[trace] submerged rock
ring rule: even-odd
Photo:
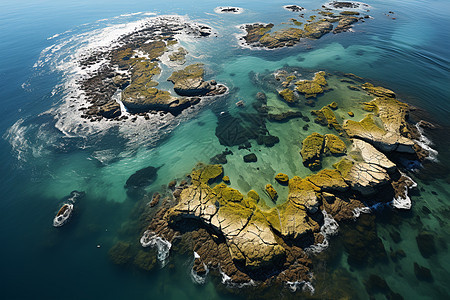
[[[157,176],[157,172],[160,167],[158,168],[152,167],[154,166],[150,166],[145,168],[144,168],[137,171],[129,177],[127,181],[126,180],[125,188],[140,188],[145,187],[151,184],[156,180]]]
[[[126,242],[119,241],[109,250],[108,254],[111,260],[114,264],[120,265],[124,265],[128,263],[129,263],[133,256],[132,255],[131,247],[129,243],[124,243]]]
[[[419,263],[414,262],[414,272],[417,278],[418,279],[422,281],[432,282],[434,280],[430,269],[427,268],[418,264]]]
[[[416,240],[418,247],[420,252],[424,258],[429,258],[433,255],[437,253],[436,244],[435,246],[434,236],[429,232],[422,232],[417,235]]]
[[[243,158],[244,162],[248,163],[253,162],[257,162],[257,156],[253,153],[252,153],[245,155]]]

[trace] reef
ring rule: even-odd
[[[198,38],[210,37],[212,31],[210,27],[187,22],[183,22],[181,18],[171,17],[156,17],[141,29],[135,32],[121,36],[115,43],[113,49],[95,51],[89,56],[80,60],[80,68],[88,70],[93,67],[94,71],[88,71],[88,76],[84,76],[79,83],[81,90],[86,94],[84,98],[89,105],[79,108],[81,117],[92,121],[101,120],[102,118],[118,120],[128,118],[127,114],[148,118],[148,114],[158,111],[167,112],[177,115],[187,108],[198,103],[203,96],[210,96],[223,94],[227,91],[226,87],[213,81],[204,81],[203,76],[181,79],[175,83],[175,90],[178,95],[172,95],[170,91],[157,88],[159,83],[156,79],[162,72],[161,65],[164,64],[168,66],[184,64],[188,53],[183,47],[179,47],[179,37],[183,34]],[[196,68],[188,65],[184,74],[191,68]],[[94,69],[97,64],[100,68]]]
[[[343,246],[349,254],[349,265],[356,266],[367,263],[366,255],[368,246],[373,253],[369,256],[369,262],[388,258],[382,242],[374,232],[374,217],[366,214],[355,230],[350,222],[374,205],[390,205],[399,209],[408,208],[408,189],[415,185],[396,162],[395,158],[405,154],[411,159],[420,159],[420,146],[415,142],[417,134],[412,123],[408,120],[409,106],[396,99],[395,93],[385,88],[374,86],[359,79],[354,79],[359,95],[366,97],[352,108],[367,114],[358,120],[343,119],[347,114],[338,100],[311,112],[324,131],[311,133],[301,143],[300,153],[303,164],[315,172],[306,177],[292,176],[278,172],[261,187],[254,187],[246,194],[230,186],[235,179],[226,173],[222,164],[197,165],[182,184],[173,183],[170,190],[174,192],[171,201],[164,201],[155,215],[143,230],[143,245],[147,245],[149,240],[159,238],[169,244],[176,243],[175,237],[189,235],[196,255],[193,271],[205,277],[209,269],[217,269],[235,284],[286,284],[290,282],[311,283],[312,257],[328,246],[328,238],[341,223],[350,229],[343,232]],[[262,80],[270,79],[266,88],[275,92],[284,84],[286,89],[298,85],[299,72],[280,70],[270,77],[261,76]],[[284,121],[292,117],[305,117],[293,111],[271,116],[263,108],[268,102],[264,93],[258,93],[254,107],[260,114],[255,123],[264,124],[264,120]],[[435,251],[430,234],[423,233],[417,237],[418,246],[424,258],[433,255]],[[379,278],[370,277],[365,285],[370,292],[379,288],[389,295],[393,293]],[[311,81],[322,87],[327,86],[326,72],[317,72]],[[416,275],[428,281],[430,277],[422,267],[416,266]],[[233,145],[241,145],[239,149],[250,149],[248,137]],[[243,156],[245,162],[258,161],[254,152]],[[253,135],[254,140],[275,139],[265,132],[257,137]],[[329,168],[322,168],[323,161],[330,159],[336,162]],[[238,123],[232,116],[226,115],[227,124]],[[282,188],[288,190],[287,196],[281,192]],[[255,190],[262,191],[261,197]],[[243,126],[236,131],[248,128]],[[402,254],[394,255],[400,259]]]
[[[368,15],[360,16],[360,12],[356,11],[347,10],[339,13],[340,6],[333,5],[333,7],[315,10],[313,11],[322,17],[318,18],[316,14],[310,16],[306,22],[300,22],[295,19],[289,20],[297,27],[290,27],[284,28],[280,25],[258,23],[241,25],[240,28],[246,33],[239,39],[243,40],[245,45],[252,47],[259,47],[271,49],[293,46],[298,43],[303,39],[318,39],[331,32],[335,34],[348,31],[352,28],[353,24],[365,18],[368,18]],[[283,7],[290,11],[299,12],[305,9],[296,5],[287,5]],[[350,5],[347,9],[358,8],[358,5]],[[300,17],[306,19],[303,12]],[[274,27],[278,29],[273,30]],[[297,28],[303,26],[302,28]]]

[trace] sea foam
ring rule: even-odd
[[[170,249],[172,245],[170,242],[152,232],[153,231],[146,230],[140,240],[142,247],[156,247],[158,252],[157,257],[158,259],[161,263],[163,267],[167,264],[167,259],[169,256]]]

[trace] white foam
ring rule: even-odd
[[[269,23],[256,22],[254,23],[247,23],[235,26],[235,27],[239,29],[243,32],[239,34],[235,34],[235,36],[238,42],[238,45],[242,48],[244,48],[252,50],[260,50],[273,51],[278,49],[270,49],[266,47],[258,47],[247,43],[243,37],[247,35],[247,32],[245,28],[248,25],[253,25],[257,24],[262,25],[268,25]]]
[[[219,265],[219,273],[221,274],[222,278],[222,284],[226,285],[229,287],[237,288],[241,288],[249,286],[256,286],[256,283],[252,280],[248,281],[250,282],[242,283],[236,283],[232,281],[231,277],[226,274],[226,273],[222,271],[221,267]]]
[[[356,220],[357,217],[358,219],[362,212],[363,213],[367,214],[371,213],[371,209],[369,207],[365,207],[359,208],[360,207],[353,209],[353,216]]]
[[[170,249],[172,245],[170,242],[161,237],[156,235],[153,231],[146,230],[140,240],[142,247],[156,247],[158,253],[157,257],[158,259],[161,263],[163,267],[167,264],[167,259],[169,256]]]
[[[284,5],[283,7],[284,9],[289,11],[292,12],[301,12],[299,11],[304,12],[305,10],[305,8],[297,5],[291,4],[289,5]],[[294,6],[298,8],[300,10],[296,11],[291,9],[288,7],[292,7],[290,6]]]
[[[56,120],[55,127],[66,137],[100,138],[108,133],[109,129],[116,128],[120,136],[127,140],[127,151],[131,148],[137,149],[140,145],[153,146],[165,135],[169,133],[184,120],[193,118],[200,111],[202,107],[209,104],[214,98],[203,97],[201,102],[188,110],[183,111],[177,118],[170,114],[150,114],[147,119],[142,116],[134,116],[135,122],[102,119],[94,122],[81,118],[80,109],[89,107],[89,104],[80,84],[84,79],[96,74],[97,70],[108,63],[107,56],[110,50],[119,47],[121,43],[121,37],[151,26],[168,25],[180,29],[180,33],[174,37],[179,41],[195,44],[199,41],[191,35],[200,31],[207,31],[201,27],[209,25],[192,22],[185,16],[174,15],[154,16],[155,13],[133,13],[142,17],[140,20],[112,25],[105,28],[97,29],[72,35],[44,49],[35,65],[37,69],[48,67],[53,71],[61,72],[62,82],[53,89],[52,95],[61,96],[62,100],[46,113]],[[20,144],[18,140],[14,141],[11,133],[10,142],[16,144],[15,149],[20,150],[29,146],[24,138]],[[129,115],[120,100],[120,90],[112,97],[118,102],[121,108],[121,116]],[[94,64],[87,66],[81,66],[80,61],[93,56],[99,58]],[[10,131],[28,130],[24,128],[18,129],[22,124],[18,124]],[[114,22],[121,22],[123,18],[128,19],[129,13],[119,18]],[[211,34],[217,34],[211,28]]]
[[[408,195],[408,191],[413,188],[417,188],[417,183],[413,181],[410,177],[402,173],[401,172],[402,176],[403,176],[407,178],[408,184],[406,184],[404,194],[397,197],[393,199],[392,203],[393,207],[397,208],[398,209],[403,209],[407,210],[411,209],[412,203],[410,198]]]
[[[359,12],[366,11],[367,11],[373,8],[372,7],[366,3],[353,1],[347,1],[345,2],[350,2],[358,7],[350,8],[334,8],[332,4],[335,2],[340,2],[338,1],[331,1],[333,2],[329,2],[323,5],[326,8],[333,9],[331,10],[344,11],[348,10],[357,11],[361,11]]]
[[[307,281],[295,281],[293,282],[289,281],[285,283],[289,289],[293,292],[300,290],[304,292],[309,292],[311,295],[315,293],[315,289],[311,283]]]
[[[328,213],[324,210],[322,211],[324,218],[324,223],[321,227],[320,230],[320,234],[322,234],[324,238],[323,242],[321,243],[315,244],[308,247],[304,250],[310,253],[316,254],[326,249],[329,245],[328,238],[334,235],[338,232],[339,228],[339,225],[336,220],[333,219],[331,215],[327,214]]]
[[[214,10],[215,13],[222,14],[240,14],[244,12],[244,9],[239,7],[216,7]],[[225,9],[234,9],[237,11],[222,11]]]
[[[3,138],[9,142],[12,147],[12,151],[14,152],[16,156],[19,161],[26,161],[26,156],[23,154],[29,149],[30,145],[29,141],[26,137],[25,134],[28,129],[28,126],[23,126],[24,119],[19,119],[7,130],[3,136]]]
[[[205,284],[207,276],[209,272],[209,269],[205,263],[203,263],[203,267],[204,266],[206,272],[205,273],[203,276],[199,275],[198,273],[194,271],[193,266],[191,269],[191,273],[190,271],[191,278],[194,283],[202,285]],[[200,256],[194,250],[194,261],[195,263],[195,259],[200,259]]]
[[[424,131],[422,127],[420,126],[420,122],[419,122],[415,124],[415,125],[420,135],[419,140],[414,140],[419,146],[427,151],[428,151],[429,155],[426,159],[430,160],[434,162],[438,162],[437,155],[438,157],[438,151],[437,151],[431,147],[434,143],[424,135]]]

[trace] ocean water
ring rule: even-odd
[[[268,51],[247,49],[239,46],[236,35],[242,33],[236,26],[257,21],[278,24],[298,15],[283,9],[284,1],[164,1],[18,1],[2,0],[0,4],[0,72],[2,88],[0,158],[2,196],[0,200],[0,229],[2,266],[1,299],[57,298],[76,299],[112,298],[187,299],[213,299],[258,298],[278,296],[285,298],[310,296],[278,287],[260,294],[220,284],[220,276],[209,275],[203,285],[193,282],[190,272],[194,256],[171,256],[167,265],[145,273],[116,266],[109,260],[108,249],[132,227],[138,202],[127,194],[123,184],[136,171],[149,165],[160,167],[157,180],[146,190],[151,193],[175,178],[181,178],[199,162],[208,162],[209,158],[225,150],[214,134],[221,111],[239,112],[234,103],[242,99],[248,108],[260,88],[253,83],[249,72],[260,74],[274,71],[287,65],[311,71],[350,72],[374,81],[397,92],[402,100],[418,108],[412,116],[439,124],[440,128],[426,133],[438,153],[437,162],[428,163],[422,173],[410,174],[419,186],[411,195],[413,206],[408,212],[381,209],[374,211],[375,222],[366,228],[381,239],[386,252],[385,258],[367,251],[368,265],[349,263],[349,241],[359,237],[355,230],[357,223],[341,226],[340,233],[331,239],[329,249],[318,256],[314,271],[316,278],[314,298],[335,298],[327,293],[339,286],[354,298],[364,299],[370,297],[364,285],[371,274],[385,278],[391,290],[407,299],[445,299],[449,297],[450,172],[449,130],[450,92],[450,2],[444,0],[410,1],[369,1],[372,19],[355,25],[353,32],[325,36],[318,41],[306,41],[292,48]],[[187,62],[205,62],[208,75],[231,88],[230,96],[207,101],[175,119],[168,118],[161,122],[127,124],[119,128],[102,124],[78,124],[75,116],[69,112],[66,103],[78,53],[92,46],[106,45],[113,38],[149,17],[174,14],[212,26],[218,33],[217,37],[181,43],[190,53]],[[278,172],[302,176],[309,175],[309,170],[302,166],[299,155],[300,141],[319,126],[311,122],[309,132],[302,131],[303,121],[297,119],[281,124],[267,122],[268,130],[281,139],[272,149],[253,144],[252,151],[258,154],[258,163],[243,166],[242,158],[248,151],[230,147],[233,152],[224,168],[232,180],[231,185],[244,193],[253,188],[260,192],[268,179]],[[59,229],[52,228],[52,220],[64,199],[73,190],[86,191],[86,196],[77,203],[77,212],[69,224]],[[345,113],[352,104],[350,93],[337,87],[328,97],[319,98],[318,108],[335,98],[339,103],[338,115]],[[425,231],[434,234],[436,253],[427,258],[421,256],[415,237]],[[414,262],[431,269],[433,281],[419,281],[414,272]],[[213,13],[216,6],[232,5],[244,8],[244,13],[235,15]],[[288,108],[274,94],[268,94],[268,105],[279,111]],[[303,1],[298,4],[310,11],[326,3],[318,1]],[[407,257],[396,259],[390,254],[402,249]],[[164,81],[171,73],[163,69],[160,80]],[[279,189],[280,199],[286,198],[287,190]],[[383,294],[372,292],[370,296],[383,300]],[[356,111],[356,119],[363,115]],[[331,158],[325,165],[334,163]]]

